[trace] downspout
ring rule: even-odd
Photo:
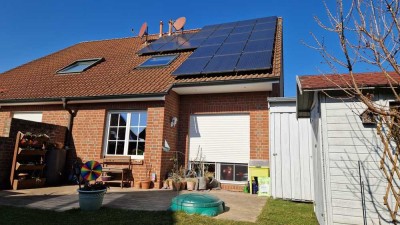
[[[69,120],[67,130],[65,137],[65,140],[64,145],[67,150],[71,147],[72,133],[73,123],[75,116],[76,118],[77,110],[72,110],[72,109],[68,107],[67,103],[67,99],[66,98],[62,98],[63,105],[63,109],[67,110],[69,113]]]

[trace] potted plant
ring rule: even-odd
[[[197,178],[186,178],[187,186],[187,190],[190,191],[195,190],[195,189],[197,182]]]
[[[179,174],[174,173],[172,178],[174,187],[174,190],[179,191],[181,190],[181,182],[182,178],[179,175]]]
[[[79,175],[84,179],[84,184],[83,188],[79,182],[79,189],[77,190],[79,194],[79,205],[82,210],[90,211],[97,210],[102,206],[104,196],[106,192],[108,187],[102,182],[95,182],[96,179],[101,175],[102,171],[102,167],[98,162],[94,161],[88,161],[81,167],[80,172],[78,169]]]

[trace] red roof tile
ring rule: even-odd
[[[28,100],[37,99],[74,98],[110,96],[123,96],[157,94],[165,94],[173,84],[183,82],[201,82],[252,79],[279,78],[281,74],[282,40],[282,20],[279,19],[275,48],[273,68],[271,73],[228,74],[223,76],[194,76],[188,79],[176,79],[172,74],[192,52],[179,52],[179,57],[166,67],[134,69],[139,65],[152,56],[140,56],[136,54],[144,45],[139,37],[86,42],[80,43],[0,74],[0,101]],[[79,59],[104,58],[104,61],[81,73],[73,74],[57,74],[57,71]],[[149,40],[156,39],[159,35],[150,35]],[[196,32],[196,30],[185,32]]]
[[[343,74],[339,75],[327,75],[305,76],[298,76],[298,83],[299,87],[302,91],[307,90],[327,89],[331,89],[352,88],[352,83],[351,76],[348,74]],[[389,81],[387,77],[381,72],[372,72],[370,73],[357,73],[353,75],[357,85],[361,88],[370,87],[389,87]],[[399,86],[400,82],[400,76],[392,71],[389,75],[394,81],[391,82],[393,86]]]

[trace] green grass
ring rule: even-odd
[[[106,224],[126,224],[155,225],[159,224],[198,225],[202,224],[213,225],[245,225],[266,224],[270,225],[281,224],[295,225],[317,224],[313,211],[313,204],[297,203],[279,200],[268,199],[256,223],[241,222],[226,220],[219,220],[207,217],[195,215],[188,215],[184,213],[136,211],[107,208],[103,208],[95,212],[83,212],[78,209],[71,210],[64,212],[60,212],[5,206],[0,206],[0,220],[6,224],[21,224],[26,225],[33,224],[37,225],[44,224],[93,224],[97,225]]]

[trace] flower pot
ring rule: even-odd
[[[151,181],[149,180],[145,180],[147,181],[141,181],[141,185],[142,189],[149,189],[150,187],[150,185]]]
[[[99,190],[86,191],[78,189],[79,197],[79,205],[81,209],[81,210],[90,211],[98,210],[102,205],[104,196],[105,192],[106,194],[107,189]]]
[[[168,180],[168,185],[169,189],[174,190],[175,188],[174,189],[174,184],[173,180]]]
[[[139,189],[141,188],[141,181],[135,181],[134,184],[134,188]]]
[[[174,181],[174,187],[176,191],[180,191],[181,189],[181,182],[179,181]]]
[[[195,188],[196,182],[194,181],[187,181],[187,190],[190,191],[195,190]]]
[[[180,189],[183,190],[187,189],[186,188],[187,182],[185,181],[181,181],[181,185]]]

